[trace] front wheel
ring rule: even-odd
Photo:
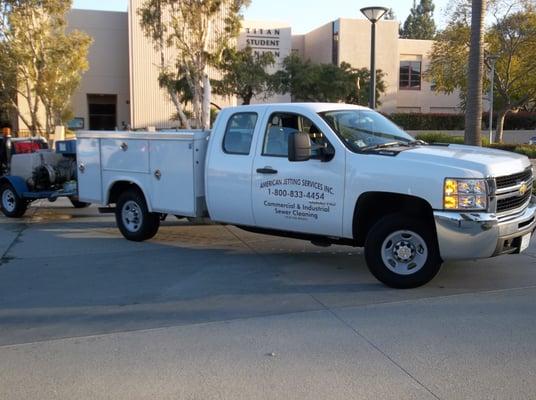
[[[159,214],[150,213],[143,195],[137,190],[130,189],[122,193],[119,197],[116,204],[116,222],[121,233],[127,240],[136,241],[145,241],[155,236],[158,230],[160,223],[160,219]]]
[[[0,208],[2,212],[6,217],[13,218],[21,218],[25,213],[28,207],[28,203],[22,199],[21,199],[12,186],[8,183],[3,183],[0,188]]]
[[[424,285],[434,278],[439,271],[442,263],[434,231],[430,226],[417,217],[412,217],[401,214],[393,214],[383,218],[374,225],[367,236],[365,244],[365,258],[369,269],[376,278],[387,286],[395,288],[414,288]]]

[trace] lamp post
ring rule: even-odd
[[[489,99],[489,143],[493,143],[493,121],[494,89],[494,80],[495,66],[498,56],[496,55],[489,55],[487,58],[491,68],[490,86]]]
[[[376,105],[376,79],[375,56],[375,40],[376,24],[390,9],[383,7],[365,7],[360,10],[365,17],[371,22],[371,50],[370,73],[370,85],[369,104],[369,108],[375,109]]]

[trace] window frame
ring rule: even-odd
[[[335,153],[335,148],[328,139],[326,134],[319,128],[317,123],[316,123],[310,118],[302,114],[294,112],[280,111],[273,111],[269,116],[267,121],[266,126],[262,140],[261,155],[263,157],[267,157],[288,158],[288,154],[286,155],[275,155],[265,154],[265,150],[266,140],[269,128],[270,122],[275,115],[279,114],[283,114],[295,116],[307,119],[316,127],[323,136],[325,141],[333,150],[333,158]],[[322,161],[321,155],[315,155],[311,156],[310,160],[318,160]]]
[[[240,111],[232,114],[228,118],[224,134],[221,142],[222,150],[225,154],[232,155],[236,155],[247,156],[251,155],[252,146],[254,140],[253,140],[257,127],[259,120],[259,113],[255,111]],[[256,119],[255,120],[255,124],[252,130],[251,143],[250,141],[248,152],[244,153],[228,151],[225,147],[225,140],[227,136],[231,122],[234,117],[238,115],[255,115]]]
[[[399,66],[399,90],[411,90],[418,91],[422,90],[422,60],[401,60]],[[412,64],[419,64],[419,86],[411,86],[412,80],[412,73],[413,71]],[[402,66],[401,63],[408,63],[408,72],[407,86],[402,86],[401,74],[400,70]]]

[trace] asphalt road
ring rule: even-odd
[[[51,399],[417,399],[536,399],[536,243],[525,254],[485,260],[445,264],[439,276],[426,287],[403,291],[384,288],[367,272],[361,250],[344,247],[318,248],[301,241],[251,234],[229,226],[198,226],[174,219],[166,222],[154,241],[139,244],[122,240],[111,216],[98,215],[95,208],[75,210],[60,201],[32,208],[21,221],[0,219],[0,400]]]

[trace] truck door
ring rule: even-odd
[[[260,121],[263,115],[255,110],[249,111],[223,110],[220,115],[214,128],[207,158],[206,185],[207,203],[210,216],[214,221],[226,222],[238,225],[244,225],[255,226],[251,204],[251,187],[253,162],[255,151],[255,142],[260,133]]]
[[[258,227],[338,237],[342,236],[342,226],[345,173],[345,152],[334,146],[326,135],[317,126],[323,126],[317,114],[308,116],[286,112],[273,112],[269,116],[257,145],[253,169],[252,196],[254,217]],[[306,132],[310,135],[313,145],[313,157],[308,162],[289,162],[288,157],[288,135],[296,131]]]

